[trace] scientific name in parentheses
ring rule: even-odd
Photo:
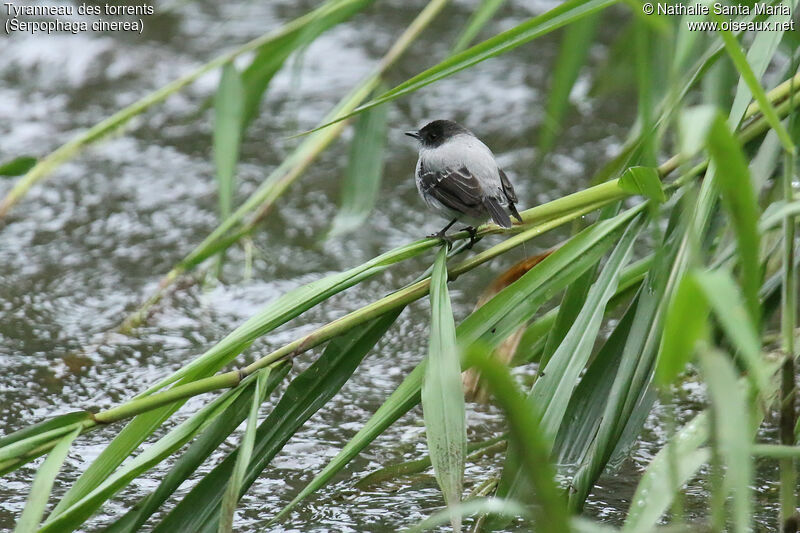
[[[717,15],[735,16],[740,15],[746,16],[751,15],[783,15],[788,16],[792,14],[789,5],[785,4],[780,4],[772,5],[762,2],[757,2],[751,6],[746,4],[738,4],[730,5],[717,2],[710,6],[701,3],[689,4],[675,3],[677,4],[657,3],[657,14],[662,15],[707,15],[712,12]]]

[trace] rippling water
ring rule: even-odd
[[[421,208],[412,179],[415,151],[401,132],[433,118],[452,118],[465,124],[486,140],[513,178],[524,208],[579,190],[620,144],[635,113],[631,94],[588,96],[592,80],[600,71],[616,25],[607,24],[573,93],[575,105],[555,153],[544,166],[536,168],[533,149],[558,36],[546,37],[429,87],[392,105],[382,200],[363,229],[343,238],[318,242],[336,209],[339,181],[345,169],[350,131],[288,191],[254,240],[253,276],[245,279],[241,249],[230,251],[222,285],[189,287],[170,296],[135,338],[118,338],[75,356],[74,349],[93,344],[154,289],[161,275],[205,237],[217,222],[214,172],[210,156],[211,116],[204,106],[217,86],[214,72],[132,122],[123,132],[93,147],[32,190],[10,216],[0,238],[0,435],[51,415],[88,407],[105,408],[124,400],[205,350],[238,324],[289,289],[346,268],[438,229],[440,222]],[[43,36],[3,35],[0,77],[0,161],[23,155],[42,156],[117,110],[215,56],[316,7],[311,1],[225,2],[195,1],[157,7],[142,36],[105,33]],[[313,126],[370,69],[426,2],[377,1],[368,11],[326,33],[273,80],[259,117],[247,134],[238,171],[238,198],[243,200],[298,142],[287,137]],[[425,354],[429,307],[420,301],[410,306],[341,392],[290,441],[243,499],[236,530],[257,532],[342,447]],[[297,509],[277,531],[391,531],[426,517],[443,503],[431,475],[399,479],[364,492],[353,488],[353,475],[399,460],[417,458],[426,450],[420,410],[406,415],[315,497]],[[385,294],[417,275],[432,261],[432,255],[400,264],[365,285],[338,296],[260,340],[244,357],[250,360]],[[664,438],[662,406],[651,416],[642,437],[620,468],[604,477],[587,505],[588,514],[619,524],[641,471]],[[451,4],[391,73],[389,82],[399,82],[444,56],[478,1]],[[454,282],[452,294],[458,320],[470,312],[474,297],[507,264],[524,257],[521,249]],[[11,528],[23,505],[38,461],[4,478],[0,484],[0,528]],[[77,440],[54,490],[59,495],[99,453],[115,432],[103,428]],[[118,494],[90,524],[90,530],[105,525],[157,484],[164,465]],[[508,1],[484,33],[493,34],[556,5],[557,1]],[[470,407],[470,441],[501,433],[502,422],[492,408]],[[702,408],[703,394],[689,383],[674,407],[683,420]],[[487,458],[467,469],[467,487],[500,470],[499,458]],[[773,524],[774,485],[767,481],[760,489],[765,524]],[[547,234],[525,250],[528,254],[552,246],[566,234]],[[192,399],[181,413],[196,411],[209,398]],[[703,504],[703,486],[689,494],[689,503]],[[775,473],[764,468],[761,479],[775,480]],[[302,369],[312,357],[305,355],[296,365]],[[0,181],[2,194],[11,185]]]

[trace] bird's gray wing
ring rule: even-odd
[[[502,188],[509,202],[516,203],[518,202],[518,199],[512,184],[503,170],[499,168],[499,174]]]
[[[521,223],[523,222],[515,204],[519,201],[512,184],[503,170],[499,168],[499,173],[502,189],[508,201],[508,207],[514,217]]]
[[[476,218],[487,214],[484,210],[482,189],[476,177],[463,166],[457,169],[447,168],[437,171],[430,171],[422,167],[419,177],[423,192],[433,197],[446,207]]]

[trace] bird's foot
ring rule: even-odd
[[[454,240],[446,235],[446,229],[441,230],[441,231],[431,234],[426,237],[430,238],[434,238],[439,239],[442,244],[446,245],[448,250],[452,248]]]
[[[478,237],[476,228],[472,226],[467,226],[461,229],[461,231],[467,231],[470,236],[470,240],[466,248],[467,249],[471,249],[474,245],[476,243],[481,240],[482,237]]]

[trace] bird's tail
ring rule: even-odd
[[[509,216],[505,211],[497,200],[497,199],[490,197],[483,198],[483,205],[488,211],[495,223],[504,228],[511,228],[512,224]]]
[[[520,215],[513,201],[509,201],[508,203],[508,207],[511,212],[512,216],[517,219],[520,223],[523,223],[523,220]]]

